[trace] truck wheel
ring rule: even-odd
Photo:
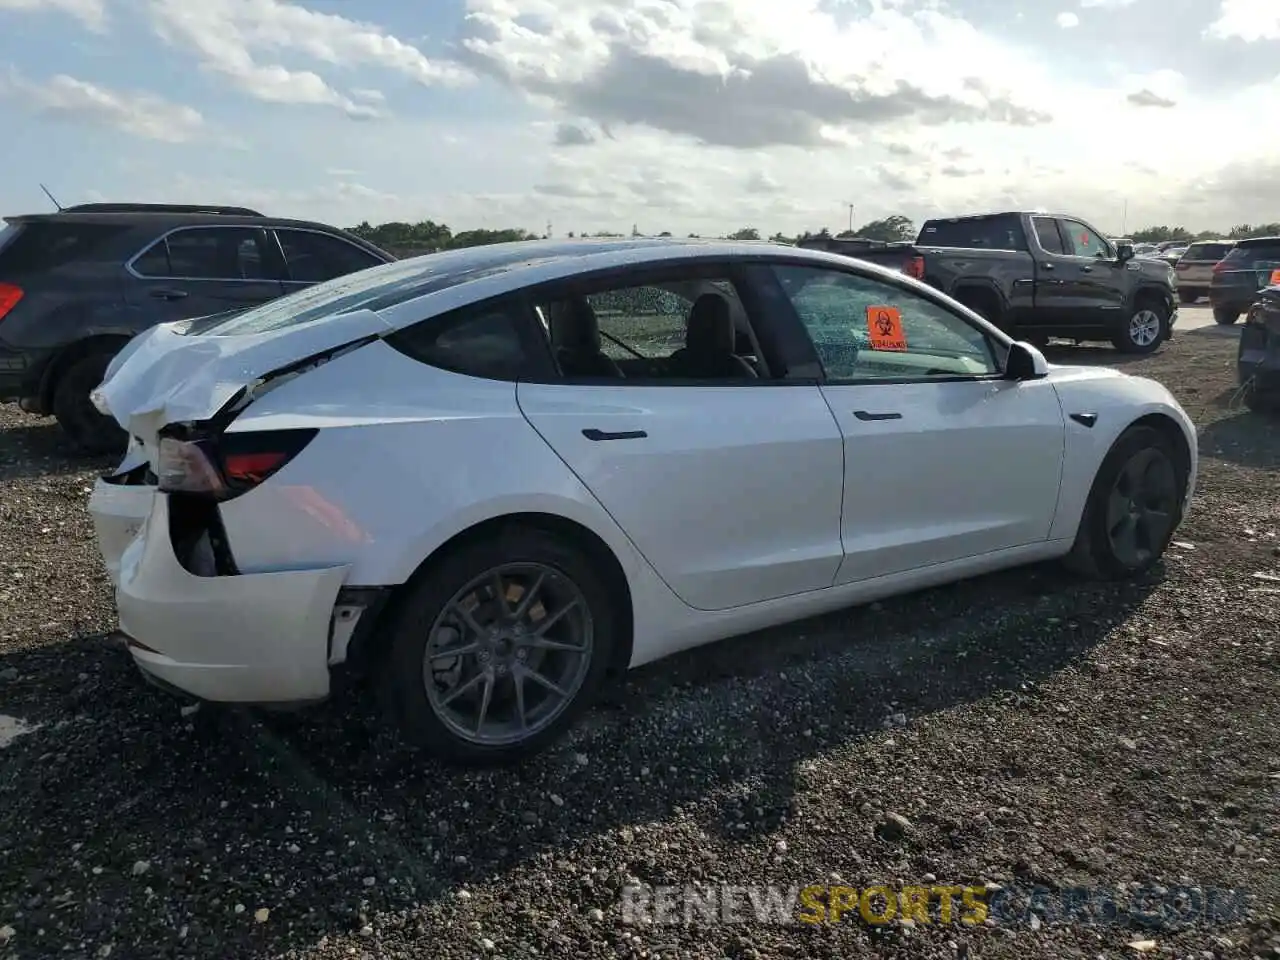
[[[1225,307],[1216,307],[1212,310],[1215,322],[1220,325],[1231,325],[1235,323],[1239,315],[1239,311]]]
[[[1179,290],[1178,295],[1179,301],[1183,304],[1193,304],[1199,299],[1199,295],[1196,291],[1188,290]]]
[[[94,454],[120,453],[127,446],[127,434],[112,417],[100,413],[90,401],[90,394],[101,382],[113,355],[106,353],[95,353],[74,361],[61,374],[54,389],[52,406],[55,418],[69,438],[85,451]]]
[[[1129,315],[1120,322],[1112,340],[1115,347],[1121,352],[1133,354],[1147,354],[1155,351],[1167,336],[1169,315],[1165,306],[1151,299],[1140,299]]]

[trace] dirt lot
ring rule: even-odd
[[[643,670],[564,747],[519,771],[460,773],[439,769],[382,732],[366,699],[352,698],[304,716],[264,716],[203,708],[192,716],[146,685],[103,635],[113,627],[113,607],[84,506],[98,464],[70,458],[50,423],[0,409],[0,712],[37,728],[0,749],[0,957],[494,957],[539,956],[820,957],[878,955],[957,957],[1280,956],[1280,444],[1280,428],[1233,404],[1233,340],[1189,333],[1154,357],[1125,365],[1169,384],[1202,428],[1202,480],[1191,515],[1159,576],[1122,587],[1081,586],[1050,567],[1003,574],[730,642]],[[936,883],[1112,887],[1136,882],[1249,890],[1250,911],[1224,923],[1152,930],[1139,924],[1005,923],[872,927],[850,918],[838,926],[735,924],[638,928],[622,926],[616,898],[629,877],[653,884]],[[1055,361],[1119,362],[1111,350],[1055,350]],[[1128,944],[1154,940],[1150,954]]]

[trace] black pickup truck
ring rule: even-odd
[[[1051,214],[1016,212],[928,220],[915,243],[882,244],[814,238],[801,245],[818,246],[895,268],[940,289],[1017,338],[1043,344],[1051,336],[1079,341],[1108,339],[1122,352],[1151,353],[1171,334],[1178,305],[1172,268],[1162,261],[1135,257],[1130,245],[1115,246],[1106,236],[1079,218]]]

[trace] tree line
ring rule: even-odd
[[[426,220],[414,223],[396,221],[373,225],[366,221],[348,230],[392,253],[400,256],[497,243],[545,238],[547,234],[540,234],[520,228],[467,230],[454,233],[446,224]],[[889,242],[915,241],[918,231],[913,219],[896,214],[866,223],[856,229],[833,233],[826,227],[792,236],[778,232],[768,237],[769,241],[792,244],[810,238],[858,238]],[[1191,241],[1222,238],[1234,240],[1251,237],[1280,235],[1280,223],[1240,224],[1223,233],[1216,231],[1193,232],[1181,226],[1149,226],[1133,232],[1129,237],[1136,242]],[[625,236],[640,237],[645,235],[634,224],[629,234],[604,231],[594,233],[569,231],[568,237],[620,238]],[[744,240],[766,239],[756,227],[745,227],[725,235],[721,239]],[[650,236],[671,237],[670,230]],[[698,234],[687,234],[695,239]]]

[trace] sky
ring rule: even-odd
[[[520,227],[534,231],[722,233],[751,226],[766,234],[845,227],[900,212],[918,220],[995,209],[1047,209],[1081,216],[1113,236],[1152,224],[1180,224],[1199,231],[1280,218],[1280,0],[567,0],[0,0],[0,215],[49,209],[41,182],[65,205],[96,200],[235,204],[337,224],[430,219],[462,229]]]

